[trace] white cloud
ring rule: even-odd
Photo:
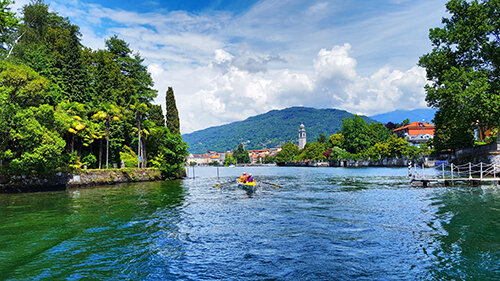
[[[444,0],[427,0],[417,1],[391,0],[402,5],[392,5],[386,10],[376,9],[376,4],[367,1],[362,7],[349,0],[321,1],[292,0],[288,1],[262,0],[246,11],[236,15],[229,12],[208,11],[196,13],[166,10],[141,13],[111,8],[76,0],[69,1],[51,0],[50,7],[80,26],[83,44],[95,48],[103,48],[105,39],[115,34],[124,39],[144,57],[159,93],[156,103],[163,104],[166,90],[170,85],[174,88],[181,117],[181,131],[185,133],[211,126],[243,119],[270,110],[296,105],[339,108],[362,114],[375,114],[403,108],[410,109],[425,107],[423,86],[426,82],[424,70],[415,66],[418,57],[429,49],[427,34],[429,27],[436,26],[444,14]],[[29,0],[18,0],[17,8]]]
[[[286,69],[272,70],[265,72],[250,72],[235,65],[236,57],[224,50],[215,50],[212,62],[183,74],[189,77],[197,77],[178,85],[176,93],[180,112],[194,112],[181,117],[182,127],[185,132],[242,119],[271,110],[299,105],[321,107],[334,107],[361,114],[376,114],[400,108],[411,109],[425,107],[423,87],[426,83],[425,70],[416,66],[406,71],[392,70],[388,67],[383,67],[369,77],[360,76],[356,71],[356,60],[350,56],[350,45],[346,44],[341,46],[335,46],[329,50],[321,49],[309,67],[311,71],[297,72]],[[178,92],[186,86],[191,89],[185,93]],[[153,76],[158,74],[156,67],[151,69]],[[165,76],[174,72],[163,71]]]

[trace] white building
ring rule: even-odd
[[[303,149],[305,147],[306,143],[306,133],[305,126],[302,124],[301,123],[299,130],[299,149]]]

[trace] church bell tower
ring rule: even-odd
[[[305,126],[302,124],[301,123],[299,130],[299,149],[303,149],[305,147],[306,143],[306,133]]]

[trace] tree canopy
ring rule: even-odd
[[[0,0],[0,27],[3,35],[6,30],[19,40],[16,44],[1,36],[3,46],[8,43],[13,53],[0,61],[0,172],[17,175],[48,174],[58,171],[66,171],[86,165],[90,168],[102,168],[103,156],[110,165],[120,167],[122,161],[128,166],[137,166],[139,154],[144,167],[158,167],[166,177],[176,177],[187,154],[187,146],[179,134],[171,134],[164,125],[164,117],[160,106],[151,104],[157,93],[153,88],[153,81],[139,54],[133,52],[125,41],[115,36],[105,41],[105,50],[94,50],[84,47],[80,41],[79,27],[73,24],[68,19],[49,11],[48,6],[42,0],[36,0],[23,7],[19,26],[7,8],[11,1]]]
[[[173,90],[170,86],[166,93],[166,121],[167,127],[173,135],[174,134],[180,134],[180,126],[179,117],[174,94]]]
[[[360,152],[370,146],[371,142],[368,123],[364,119],[357,115],[352,118],[348,117],[342,120],[342,134],[344,138],[344,147],[347,151],[352,153],[356,153]]]
[[[282,163],[294,160],[297,158],[300,152],[298,146],[292,143],[286,143],[276,155],[276,162],[278,163]]]
[[[420,58],[419,65],[425,68],[427,72],[427,78],[432,82],[425,87],[427,93],[426,100],[430,106],[438,109],[435,119],[436,131],[434,142],[436,149],[461,148],[473,145],[472,130],[476,126],[483,130],[497,126],[500,122],[500,43],[500,6],[496,0],[482,1],[451,0],[445,5],[451,17],[442,19],[443,26],[431,29],[429,35],[433,50]]]
[[[250,163],[250,159],[249,156],[248,151],[245,150],[242,144],[239,144],[237,148],[233,152],[233,156],[236,161],[237,165],[238,164]]]

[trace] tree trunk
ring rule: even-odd
[[[106,121],[106,169],[108,169],[109,157],[109,115]]]
[[[99,148],[99,169],[102,169],[102,138],[100,139]]]
[[[138,116],[138,136],[139,134],[138,143],[138,168],[141,168],[142,161],[141,156],[141,128],[140,113]]]
[[[144,141],[144,142],[142,146],[142,168],[145,168],[146,167],[147,159],[145,140]]]

